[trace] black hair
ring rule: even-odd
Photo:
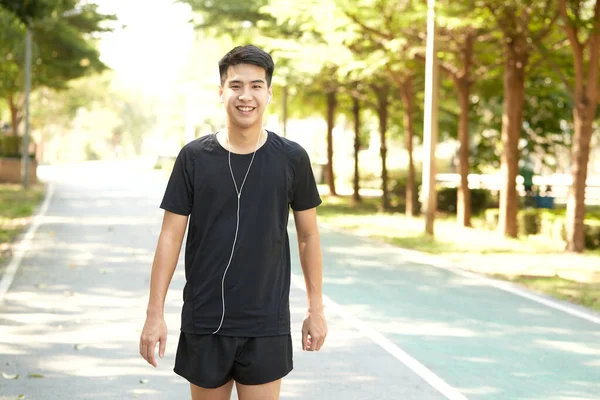
[[[267,86],[271,85],[272,76],[274,71],[274,63],[270,55],[261,49],[253,45],[247,45],[245,46],[237,46],[227,53],[218,63],[221,83],[223,85],[227,76],[227,71],[230,66],[241,64],[251,64],[262,68],[266,71]]]

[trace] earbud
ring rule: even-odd
[[[269,95],[268,100],[268,105],[271,101],[271,97],[273,96]]]
[[[220,101],[223,103],[224,102],[223,97],[223,95],[220,96]]]

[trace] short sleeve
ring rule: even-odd
[[[295,211],[302,211],[316,207],[321,204],[322,201],[319,194],[311,165],[310,159],[306,151],[301,146],[299,149],[299,156],[295,161],[295,171],[293,183],[293,198],[291,202],[291,208]]]
[[[189,215],[191,212],[193,201],[194,161],[193,157],[190,151],[189,147],[183,147],[177,157],[166,188],[163,199],[159,208],[181,215]]]

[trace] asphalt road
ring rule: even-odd
[[[281,399],[399,399],[414,400],[461,399],[600,400],[600,315],[513,289],[501,289],[475,275],[438,265],[436,259],[420,258],[408,252],[322,227],[326,308],[330,333],[325,347],[318,354],[300,351],[300,326],[306,305],[293,228],[290,224],[294,278],[291,293],[295,369],[283,382]],[[166,184],[165,178],[142,163],[121,162],[40,167],[40,174],[50,185],[53,191],[10,287],[0,303],[0,374],[0,400],[27,399],[189,399],[189,384],[172,372],[184,281],[183,253],[168,294],[165,311],[169,333],[166,356],[154,370],[138,355],[138,338],[144,321],[151,264],[163,213],[158,207]]]

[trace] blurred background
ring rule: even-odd
[[[459,226],[470,227],[475,219],[509,237],[545,233],[564,242],[568,250],[579,252],[600,247],[600,160],[597,101],[600,45],[597,0],[471,0],[462,2],[401,0],[252,0],[151,0],[42,0],[36,1],[2,0],[0,42],[0,151],[4,160],[21,158],[23,151],[22,139],[27,131],[33,179],[37,166],[77,161],[143,159],[168,172],[181,146],[195,138],[215,131],[224,124],[224,114],[218,99],[218,60],[235,45],[254,44],[271,53],[275,61],[274,99],[265,118],[266,127],[302,144],[309,152],[323,194],[348,196],[355,207],[367,197],[382,211],[418,216],[424,208],[422,182],[426,136],[426,77],[440,76],[433,90],[437,98],[434,147],[437,211],[454,217]],[[435,3],[436,17],[435,58],[437,69],[427,70],[427,15]],[[29,97],[29,127],[26,123],[26,27],[31,31],[31,93]],[[11,174],[6,160],[2,167],[5,181],[24,179],[18,160]]]
[[[600,135],[598,106],[600,81],[600,0],[0,0],[0,339],[0,400],[39,398],[123,398],[182,399],[188,392],[187,382],[172,375],[172,358],[162,361],[162,370],[149,370],[137,353],[146,304],[150,272],[163,213],[159,205],[176,156],[184,144],[225,126],[225,115],[218,97],[218,60],[236,45],[255,44],[274,57],[273,98],[264,118],[266,128],[301,144],[308,151],[323,202],[317,209],[323,252],[323,291],[334,303],[328,303],[331,338],[319,362],[297,351],[298,371],[284,382],[282,398],[391,398],[438,399],[443,391],[400,353],[418,360],[453,391],[446,399],[598,399],[600,391],[598,326],[600,307]],[[177,269],[166,305],[166,317],[176,344],[185,274]],[[300,332],[304,298],[300,264],[294,263],[292,288],[293,332]]]

